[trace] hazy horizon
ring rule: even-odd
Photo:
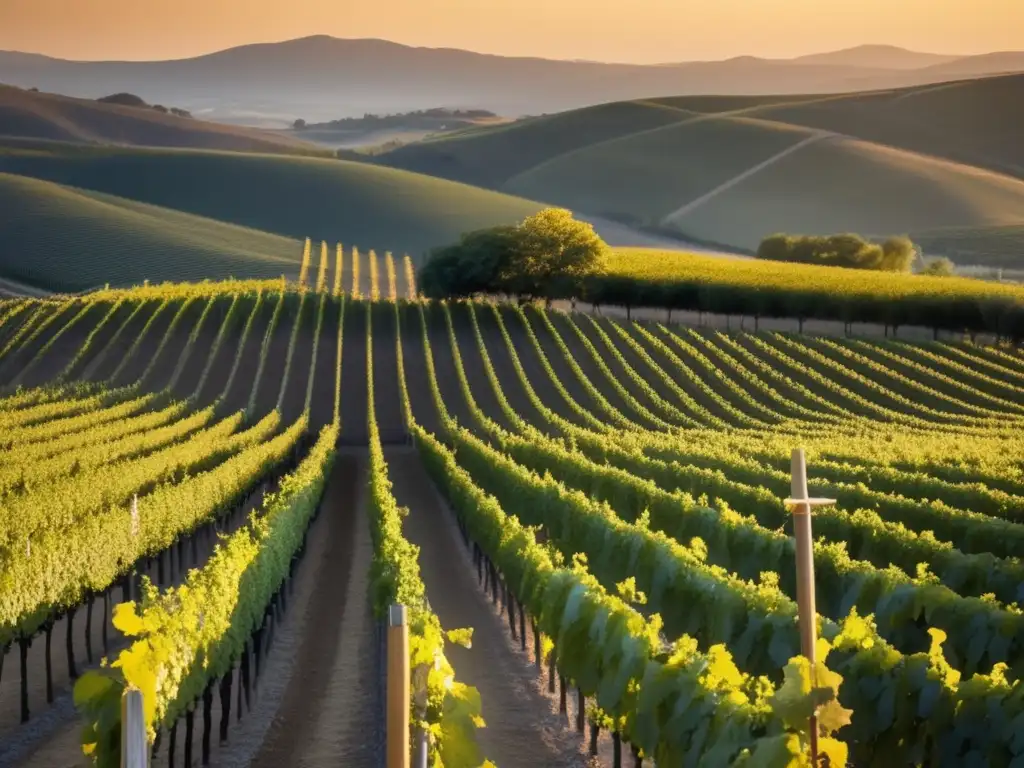
[[[417,47],[462,49],[497,55],[644,64],[725,59],[746,55],[768,58],[789,58],[867,45],[891,45],[917,51],[955,56],[1024,49],[1024,4],[1017,0],[904,0],[897,6],[884,0],[837,1],[824,8],[817,0],[784,0],[762,5],[743,0],[634,0],[626,13],[620,3],[579,0],[495,0],[482,5],[465,0],[381,0],[372,7],[348,2],[344,8],[325,0],[297,0],[284,6],[267,0],[156,0],[126,7],[118,0],[93,0],[87,4],[73,0],[9,0],[0,7],[0,48],[76,60],[158,60],[188,58],[246,44],[276,42],[320,34],[352,39],[375,38]]]

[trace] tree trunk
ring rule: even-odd
[[[520,600],[518,604],[519,618],[519,628],[521,649],[524,653],[527,648],[525,614],[523,603]]]
[[[72,680],[77,679],[78,675],[75,660],[73,638],[73,621],[76,609],[71,607],[67,614],[66,637],[66,649],[68,669],[69,676]]]
[[[553,694],[555,691],[556,665],[555,650],[553,647],[549,655],[549,669],[548,688],[548,692]]]
[[[622,768],[622,760],[621,737],[618,731],[612,731],[613,751],[613,768]]]
[[[188,768],[192,768],[192,749],[194,725],[194,711],[190,708],[186,713],[186,729],[185,740],[184,765]]]
[[[559,674],[559,712],[562,714],[567,714],[567,707],[566,684],[565,677]]]
[[[110,620],[110,590],[106,589],[103,594],[102,631],[101,629],[103,652],[105,656],[109,654],[109,648],[108,627]]]
[[[585,732],[585,697],[581,688],[577,688],[577,702],[576,725],[576,730],[581,734]]]
[[[202,748],[202,765],[209,765],[212,722],[212,705],[213,699],[212,682],[207,684],[203,694],[203,725]]]
[[[46,684],[46,699],[48,704],[53,704],[52,668],[51,645],[53,624],[48,622],[45,627],[45,662]]]
[[[18,639],[20,662],[20,722],[24,723],[28,721],[30,716],[27,679],[28,669],[28,650],[32,639],[21,637]]]
[[[219,729],[219,743],[222,744],[226,743],[228,738],[228,728],[230,720],[231,696],[232,677],[234,672],[233,668],[229,668],[227,672],[222,676],[220,686],[221,714]]]
[[[539,670],[542,669],[542,660],[541,656],[542,650],[542,641],[541,634],[538,630],[537,624],[535,620],[531,619],[534,641],[534,650],[535,662]]]
[[[595,723],[591,721],[590,726],[590,735],[589,754],[592,756],[597,756],[598,752],[598,740],[600,731],[600,727]]]
[[[86,618],[85,641],[86,645],[87,663],[93,664],[92,641],[92,617],[94,602],[94,596],[90,593],[86,602],[86,609],[87,613]]]
[[[169,768],[173,768],[176,748],[178,722],[176,720],[173,724],[170,730],[170,741],[168,749],[168,764]]]

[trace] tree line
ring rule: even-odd
[[[1024,339],[1024,289],[962,278],[939,279],[902,274],[879,274],[792,264],[788,265],[693,256],[692,263],[681,257],[678,269],[669,276],[608,269],[615,256],[589,224],[575,220],[567,209],[546,209],[515,226],[504,226],[465,233],[457,243],[433,250],[420,272],[420,286],[425,296],[436,298],[468,297],[481,294],[503,295],[521,300],[579,300],[598,306],[648,307],[769,318],[834,321],[877,324],[894,328],[911,325],[956,332],[986,332],[1018,342]],[[873,246],[867,258],[874,259],[879,252],[890,265],[900,265],[910,240],[896,238],[888,245]]]

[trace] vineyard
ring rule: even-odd
[[[1024,757],[1024,355],[1016,346],[719,330],[484,301],[422,302],[411,259],[307,241],[298,279],[153,285],[0,303],[0,766],[119,765],[121,691],[140,689],[154,765],[383,765],[382,626],[390,604],[408,607],[415,738],[444,766],[586,765],[589,755],[616,766],[808,766],[808,716],[817,711],[816,747],[835,766],[1020,766]],[[818,653],[814,669],[800,655],[795,548],[789,510],[791,449],[806,448],[810,493],[837,501],[813,514]]]

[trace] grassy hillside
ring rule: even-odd
[[[867,235],[913,234],[931,254],[949,255],[960,263],[1010,267],[1024,266],[1024,144],[1018,140],[1024,112],[1024,74],[911,88],[844,95],[768,96],[689,96],[610,104],[410,146],[378,158],[379,162],[475,183],[601,216],[738,248],[753,248],[763,236],[782,229],[805,233],[855,230]]]
[[[300,241],[96,192],[88,192],[40,180],[0,173],[0,209],[6,213],[0,219],[0,274],[51,289],[78,290],[110,284],[131,284],[169,280],[235,277],[273,277],[297,274],[302,250]]]
[[[516,194],[552,202],[605,216],[651,225],[656,224],[681,205],[726,182],[751,166],[807,138],[812,132],[802,128],[742,118],[702,117],[652,130],[642,131],[563,154],[508,180],[503,187]]]
[[[1020,240],[990,239],[992,233],[1024,223],[1024,181],[965,166],[855,140],[831,138],[807,146],[709,200],[671,223],[701,239],[754,248],[765,234],[778,230],[821,234],[850,230],[873,236],[905,231],[935,250],[945,250],[941,231],[953,228],[960,238],[969,232],[986,244],[976,249],[986,263],[998,266],[1020,265]]]
[[[418,256],[431,247],[450,242],[467,229],[516,222],[540,209],[540,204],[444,180],[366,164],[291,156],[127,148],[101,148],[39,142],[10,142],[0,149],[0,173],[4,175],[5,210],[0,237],[4,245],[0,273],[38,284],[79,286],[169,277],[277,276],[300,255],[296,240],[308,237]],[[82,253],[101,259],[108,250],[121,253],[112,264],[82,265]],[[190,254],[174,263],[162,253]],[[109,244],[111,238],[121,238],[126,245]],[[44,185],[18,176],[52,182]],[[136,262],[129,265],[116,263],[123,258]],[[16,237],[20,247],[6,247]]]
[[[252,152],[272,152],[310,154],[324,154],[323,150],[293,137],[166,114],[149,108],[125,106],[32,91],[0,85],[0,135],[99,144],[187,147]]]

